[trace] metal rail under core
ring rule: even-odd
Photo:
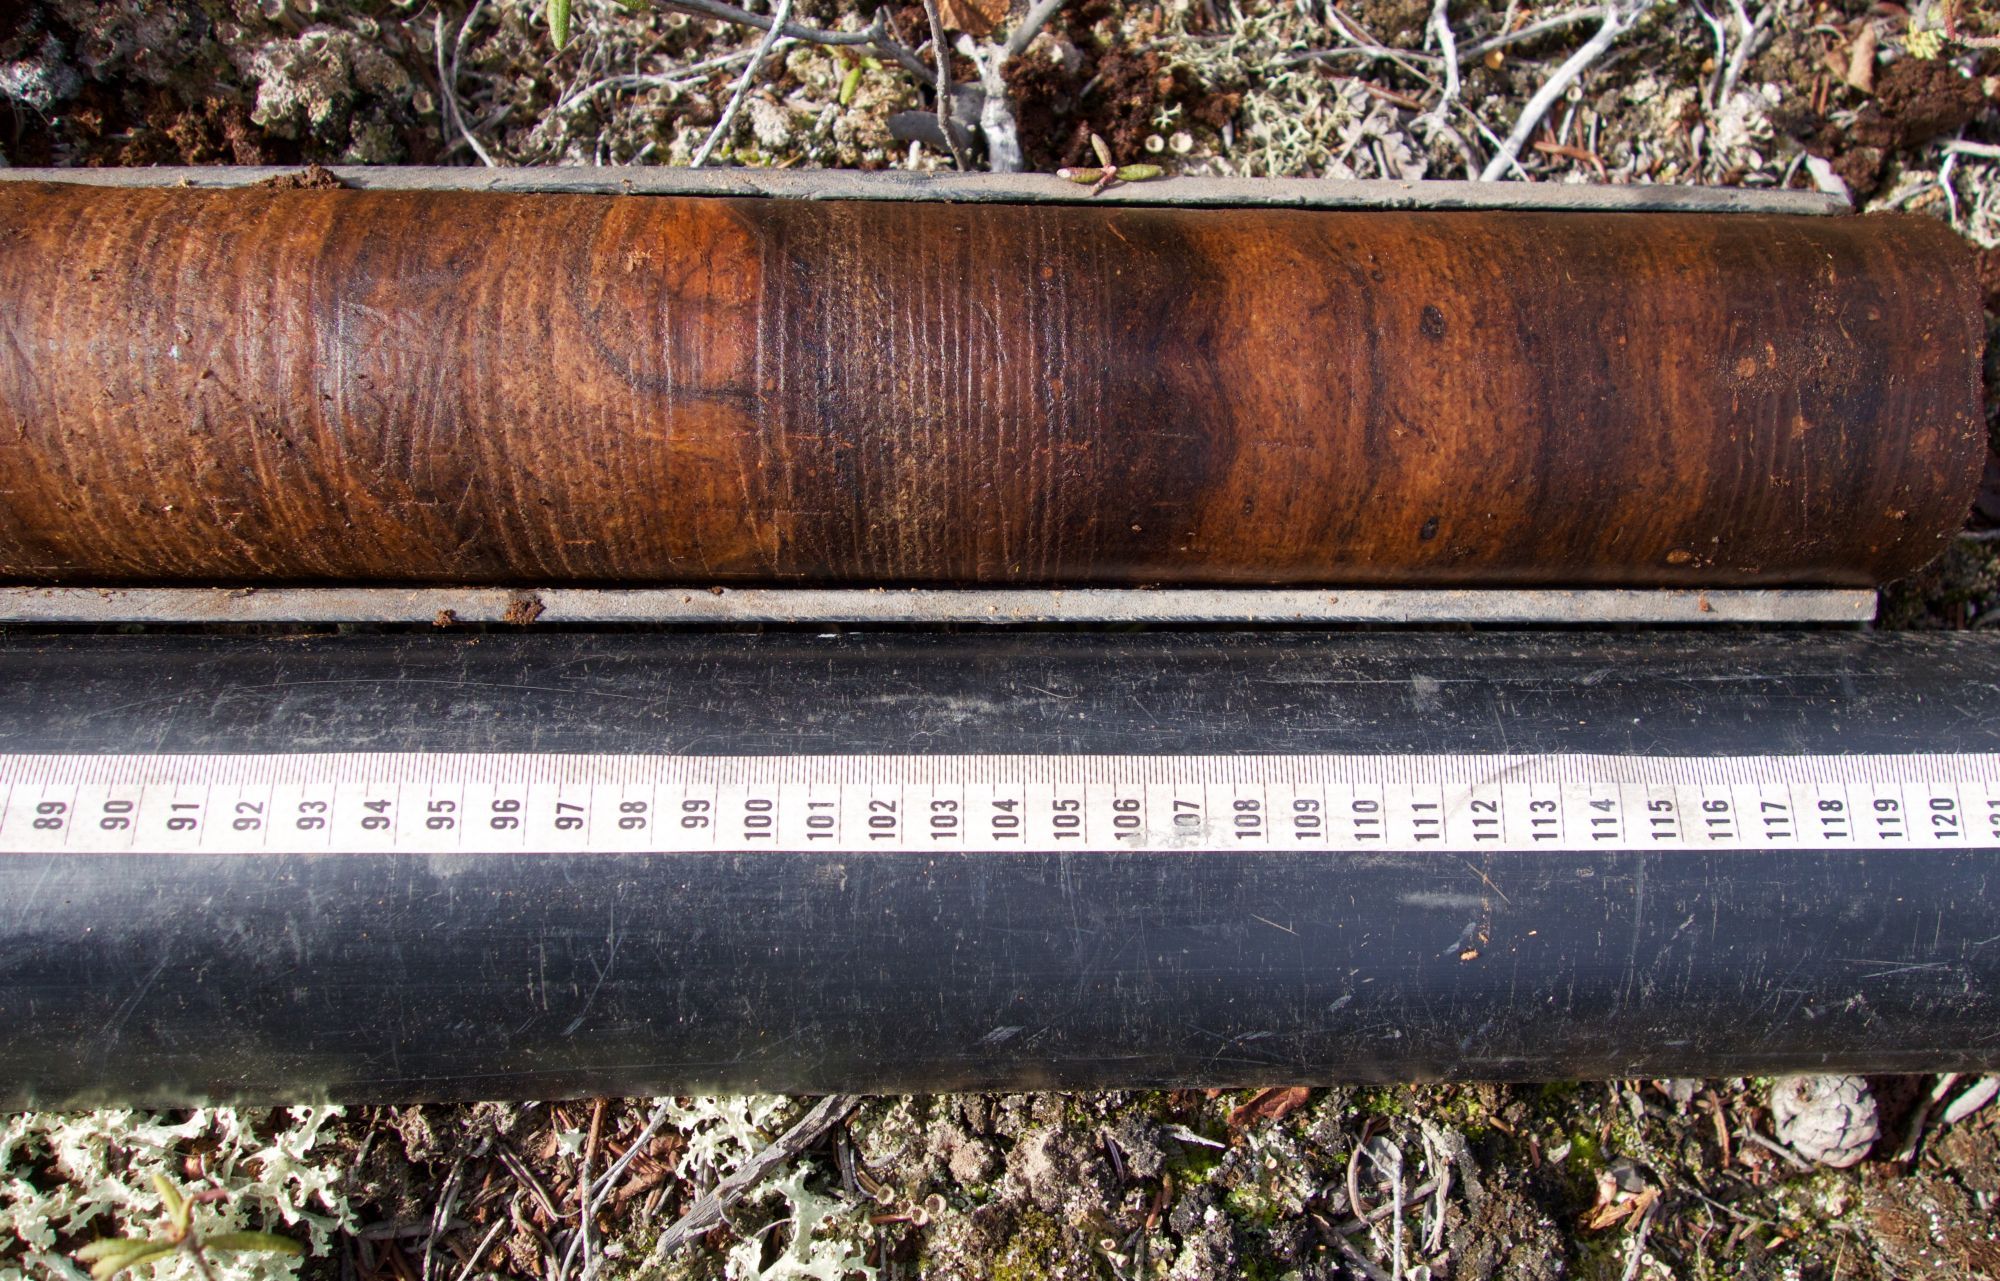
[[[1864,623],[1874,620],[1877,599],[1872,591],[1812,589],[1364,590],[1296,589],[735,589],[692,587],[637,589],[519,588],[154,588],[0,587],[0,623],[43,624],[399,623],[680,624],[780,623],[993,624],[1128,623],[1444,623],[1599,624]]]
[[[342,185],[365,190],[466,191],[778,198],[813,200],[856,200],[1204,207],[1286,207],[1328,209],[1530,210],[1593,212],[1694,212],[1829,215],[1849,212],[1848,202],[1819,192],[1677,186],[1664,184],[1604,185],[1500,182],[1181,177],[1120,184],[1092,196],[1089,188],[1047,174],[973,174],[830,170],[708,169],[572,166],[507,168],[415,166],[333,166],[328,170]],[[115,187],[239,187],[298,178],[300,169],[263,166],[209,166],[100,169],[0,168],[0,181],[60,182]]]

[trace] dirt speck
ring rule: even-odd
[[[331,171],[316,162],[300,172],[275,176],[264,180],[256,185],[273,190],[302,191],[340,190],[345,186]]]
[[[516,598],[508,606],[502,617],[504,623],[522,626],[533,624],[545,611],[545,606],[538,596],[529,595]]]

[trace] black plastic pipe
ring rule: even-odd
[[[2000,1065],[2000,849],[1504,854],[1253,854],[281,856],[0,855],[0,1107],[233,1100],[422,1100],[749,1088],[806,1092],[1994,1068]],[[0,637],[0,753],[397,751],[759,753],[1588,752],[1647,756],[2000,751],[2000,647],[1990,638],[1853,634],[1157,632],[1131,635],[399,635],[261,639],[177,635]],[[1468,885],[1495,882],[1494,937],[1532,942],[1466,965],[1453,953]]]

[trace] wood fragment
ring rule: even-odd
[[[363,191],[141,190],[21,182],[0,188],[0,314],[34,361],[0,375],[0,578],[31,583],[755,584],[830,585],[1869,586],[1921,567],[1964,522],[1986,448],[1978,401],[1979,293],[1963,241],[1929,217],[1734,219],[1702,214],[1344,213]],[[270,296],[269,343],[236,324],[241,298]],[[1687,332],[1722,335],[1702,361],[1659,361]],[[896,338],[932,321],[957,339],[907,353]],[[172,337],[189,326],[209,336],[197,361]],[[533,624],[539,598],[524,592],[507,621]]]

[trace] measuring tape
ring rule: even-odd
[[[845,852],[1432,850],[1460,853],[1545,850],[1934,849],[2000,845],[2000,754],[1679,758],[1577,755],[1495,756],[629,756],[359,753],[278,755],[0,756],[0,853],[622,853],[779,850]]]

